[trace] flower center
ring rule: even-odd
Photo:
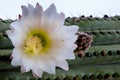
[[[41,54],[45,54],[47,52],[51,45],[51,40],[49,35],[47,35],[49,34],[42,30],[33,30],[29,32],[25,40],[23,48],[24,53],[28,54],[26,55],[34,56],[32,55],[36,56],[35,55],[37,56]]]
[[[28,38],[27,38],[25,43],[24,50],[25,53],[33,55],[35,54],[39,54],[41,51],[43,47],[42,46],[41,40],[37,37],[35,36],[36,37],[32,36]]]

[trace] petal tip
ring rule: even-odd
[[[41,6],[37,1],[36,6]]]
[[[52,3],[49,8],[55,9],[56,11],[56,7],[54,3]]]
[[[38,3],[37,2],[35,9],[42,11],[43,11],[43,10],[42,6]]]
[[[28,7],[32,7],[31,6],[33,7],[33,5],[29,3],[28,2]]]
[[[29,12],[28,7],[27,7],[23,5],[21,7],[22,11],[22,15],[25,16],[29,14]]]
[[[55,7],[55,5],[56,4],[52,3],[51,6]]]

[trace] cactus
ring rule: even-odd
[[[104,18],[106,17],[101,18],[97,17],[94,18],[90,17],[84,17],[82,16],[78,18],[75,17],[71,18],[70,17],[66,18],[66,20],[65,24],[68,25],[78,25],[80,27],[79,31],[88,31],[103,30],[120,30],[120,26],[119,28],[120,22],[120,17],[119,16]]]
[[[80,27],[79,31],[82,32],[84,32],[92,36],[93,36],[93,41],[91,47],[85,53],[83,57],[81,54],[76,54],[76,59],[74,60],[70,60],[68,61],[69,65],[70,66],[69,71],[65,71],[59,68],[57,68],[56,73],[55,75],[44,73],[42,78],[41,79],[33,77],[30,72],[21,74],[19,68],[20,67],[14,67],[10,65],[11,60],[10,57],[11,52],[12,54],[12,49],[13,47],[11,42],[5,33],[6,32],[4,31],[9,29],[9,24],[13,21],[11,20],[1,20],[0,23],[0,79],[5,80],[96,80],[111,79],[120,80],[120,57],[120,26],[120,18],[119,16],[109,17],[106,15],[102,18],[97,17],[93,18],[92,16],[88,17],[80,16],[82,17],[76,18],[77,17],[69,18],[71,17],[66,18],[65,23],[65,25],[77,25]]]
[[[9,26],[12,21],[13,20],[0,20],[0,49],[12,49],[13,48],[12,44],[10,40],[7,36],[5,32],[5,31],[9,29]]]

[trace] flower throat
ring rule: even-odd
[[[47,34],[43,31],[38,30],[34,30],[29,33],[28,34],[26,39],[25,40],[24,46],[23,49],[24,53],[28,54],[26,55],[32,55],[30,56],[44,54],[50,47],[51,43],[49,35]]]

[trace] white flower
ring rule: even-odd
[[[55,70],[56,66],[59,67],[63,68],[64,70],[68,70],[68,63],[65,61],[68,59],[75,59],[75,55],[74,55],[73,51],[77,46],[73,43],[76,41],[77,37],[75,34],[77,32],[78,28],[77,26],[72,26],[68,27],[63,25],[64,23],[65,17],[63,13],[58,14],[56,11],[56,8],[53,3],[50,7],[46,10],[44,12],[42,6],[37,3],[35,7],[35,9],[32,5],[28,4],[28,7],[24,6],[22,6],[22,18],[12,23],[11,24],[11,30],[6,31],[13,44],[14,47],[12,55],[13,58],[11,64],[14,66],[21,66],[21,71],[23,72],[27,72],[31,70],[32,70],[33,75],[36,76],[41,77],[44,71],[51,74],[55,74]]]

